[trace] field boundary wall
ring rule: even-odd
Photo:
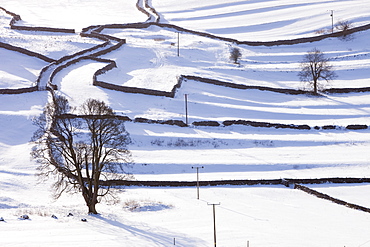
[[[346,201],[335,198],[328,195],[309,188],[305,186],[297,184],[295,184],[293,189],[297,189],[305,192],[309,194],[317,197],[323,199],[330,201],[339,205],[345,206],[352,209],[359,210],[365,212],[370,213],[370,208],[365,207],[355,204],[347,202]]]

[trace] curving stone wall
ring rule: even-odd
[[[153,8],[149,2],[150,1],[152,0],[145,0],[145,6],[146,8],[151,10],[151,11],[155,16],[155,22],[158,23],[159,23],[160,19],[160,15],[158,13],[155,9],[156,8]]]

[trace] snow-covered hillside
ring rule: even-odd
[[[82,1],[76,0],[59,0],[55,1],[49,0],[38,0],[34,1],[20,0],[3,0],[1,6],[20,15],[23,21],[22,24],[29,26],[40,26],[66,28],[73,28],[78,30],[91,25],[117,23],[141,22],[147,20],[146,16],[137,10],[136,5],[137,0],[127,0],[123,1],[117,0],[113,0],[108,3],[103,1],[87,0]]]
[[[153,4],[161,15],[163,22],[167,22],[191,29],[195,30],[204,31],[222,36],[234,38],[239,40],[258,41],[269,41],[289,39],[311,36],[321,32],[331,32],[332,26],[332,19],[335,25],[337,21],[346,20],[350,21],[356,26],[368,24],[370,6],[366,0],[323,1],[319,0],[302,1],[286,0],[251,1],[237,0],[231,2],[227,0],[205,1],[192,0],[179,2],[175,0],[153,0]],[[333,19],[331,15],[333,10]]]
[[[98,216],[86,215],[87,209],[80,195],[65,195],[55,202],[51,197],[50,181],[39,183],[35,176],[37,164],[29,158],[32,145],[30,140],[35,129],[31,120],[41,113],[51,96],[46,90],[31,93],[0,95],[0,216],[6,221],[0,221],[0,246],[192,246],[196,247],[213,245],[212,203],[221,204],[216,206],[217,246],[279,246],[370,246],[368,231],[370,214],[344,207],[280,185],[201,187],[200,200],[196,200],[196,188],[166,188],[129,187],[117,189],[122,201],[114,205],[104,202],[97,206]],[[156,120],[186,120],[184,95],[188,95],[188,123],[199,121],[216,121],[222,124],[218,127],[182,127],[166,125],[126,122],[126,127],[132,139],[130,146],[135,164],[127,169],[137,180],[178,181],[194,181],[196,177],[194,166],[204,166],[200,171],[200,180],[344,177],[368,177],[369,169],[370,129],[354,130],[345,129],[347,125],[370,125],[370,93],[329,94],[318,97],[306,95],[291,95],[268,91],[236,89],[208,84],[192,80],[183,81],[174,98],[125,93],[92,86],[93,74],[107,63],[91,59],[84,59],[57,72],[52,82],[58,87],[57,92],[67,97],[74,107],[92,97],[107,102],[117,113],[133,119],[141,117]],[[117,62],[117,67],[97,77],[102,81],[117,85],[166,91],[171,91],[181,75],[198,76],[236,84],[287,89],[306,89],[297,76],[303,55],[316,46],[330,59],[338,76],[328,87],[337,88],[369,87],[370,67],[369,31],[357,32],[347,42],[334,37],[313,43],[279,46],[254,46],[240,45],[176,30],[152,26],[144,29],[103,29],[100,33],[127,40],[122,47],[99,57]],[[331,27],[330,9],[334,11],[334,21],[350,20],[355,27],[369,23],[370,4],[366,0],[343,1],[312,0],[308,1],[239,1],[213,0],[193,1],[154,0],[148,1],[160,15],[160,22],[240,40],[265,41],[299,38],[318,35],[317,31],[328,31]],[[86,26],[102,24],[144,22],[149,18],[136,8],[136,1],[114,1],[40,0],[2,0],[0,6],[21,16],[22,20],[16,25],[74,28],[79,32]],[[9,28],[10,16],[0,10],[0,42],[23,48],[57,60],[103,43],[101,40],[70,34],[13,30]],[[42,69],[49,64],[41,59],[0,47],[0,89],[33,87]],[[310,187],[346,201],[369,207],[369,184],[343,185],[322,184]],[[246,120],[281,124],[308,125],[311,130],[265,128],[239,125],[223,126],[222,122],[228,120]],[[230,47],[238,47],[243,55],[239,66],[229,61]],[[321,129],[326,125],[336,125],[338,129]],[[23,214],[30,215],[30,220],[18,219]],[[145,7],[144,1],[139,1],[137,5]]]

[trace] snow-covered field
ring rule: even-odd
[[[249,246],[370,246],[369,228],[370,215],[316,198],[301,191],[281,186],[225,186],[200,188],[200,200],[196,199],[196,188],[156,188],[132,187],[120,189],[121,202],[114,205],[103,202],[97,206],[98,216],[87,215],[81,195],[66,195],[57,201],[51,200],[50,181],[38,184],[35,175],[37,164],[30,160],[31,138],[35,128],[30,120],[39,114],[50,97],[46,91],[14,95],[0,95],[0,216],[6,220],[0,223],[0,246],[174,246],[213,246],[213,223],[211,203],[221,203],[216,207],[217,246],[246,246],[249,240]],[[173,98],[123,93],[92,86],[93,72],[107,65],[93,60],[84,60],[57,73],[53,81],[74,106],[78,106],[88,98],[93,97],[105,101],[120,115],[162,120],[173,119],[185,121],[184,94],[188,95],[189,122],[208,120],[219,121],[243,119],[264,122],[315,126],[334,125],[342,127],[336,130],[300,130],[258,128],[245,126],[211,127],[182,127],[128,122],[126,126],[133,142],[130,146],[135,164],[129,171],[139,180],[169,180],[192,181],[196,179],[195,171],[191,166],[205,166],[200,171],[200,180],[344,177],[368,177],[370,154],[370,130],[347,131],[344,127],[350,124],[370,124],[370,93],[333,94],[320,97],[289,95],[257,90],[241,90],[222,87],[189,80],[184,82]],[[127,43],[119,49],[101,57],[116,61],[118,67],[100,76],[99,80],[119,85],[170,91],[180,75],[193,75],[246,85],[299,89],[304,88],[298,78],[299,64],[305,53],[316,46],[330,58],[338,76],[328,87],[368,87],[370,75],[370,50],[368,46],[369,31],[357,32],[349,42],[331,38],[319,42],[287,46],[257,47],[239,46],[243,54],[240,66],[229,62],[229,50],[234,44],[185,33],[180,34],[180,56],[177,56],[177,31],[151,27],[146,29],[106,29],[101,33],[127,39]],[[330,10],[334,10],[334,21],[350,19],[355,26],[368,24],[370,5],[367,1],[325,1],[321,0],[301,1],[238,1],[212,0],[195,1],[149,0],[161,17],[161,21],[226,37],[259,41],[296,38],[317,35],[316,31],[331,28]],[[114,23],[129,23],[145,21],[147,17],[135,8],[136,1],[111,1],[109,5],[101,1],[53,0],[2,0],[0,6],[22,16],[19,25],[56,27],[81,29],[90,25]],[[8,26],[11,17],[0,11],[0,41],[27,49],[57,59],[100,44],[99,40],[83,38],[76,34],[43,33],[10,30]],[[40,71],[47,63],[36,58],[0,48],[0,88],[17,88],[33,86]],[[309,185],[309,187],[346,201],[369,207],[369,185],[323,185]],[[31,220],[19,220],[22,214],[28,214]]]
[[[51,0],[38,0],[34,1],[20,0],[5,0],[1,3],[4,8],[21,16],[23,21],[21,25],[64,28],[72,28],[78,30],[91,25],[118,23],[143,22],[148,18],[136,9],[136,0],[127,0],[123,1],[119,0],[113,0],[108,3],[103,1],[87,0],[82,1],[78,0],[59,0],[55,1]]]
[[[256,41],[268,41],[290,39],[312,36],[321,32],[331,32],[332,26],[331,10],[333,12],[334,25],[338,20],[349,20],[356,26],[367,24],[370,13],[370,7],[367,0],[350,0],[332,1],[312,0],[306,1],[284,0],[247,1],[243,0],[230,1],[226,0],[206,1],[191,0],[179,2],[175,0],[153,0],[153,4],[162,17],[162,22],[167,22],[187,28],[195,30],[204,31],[221,36],[234,38],[239,40]]]

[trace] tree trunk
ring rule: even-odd
[[[89,190],[84,187],[83,190],[83,196],[85,200],[86,204],[88,208],[88,214],[98,214],[95,207],[96,207],[97,202],[96,198],[93,198],[93,194],[92,196]]]
[[[313,85],[314,87],[314,93],[315,95],[318,94],[317,83],[317,79],[314,79]]]
[[[96,205],[96,203],[90,203],[88,206],[89,211],[88,214],[98,214],[98,212],[97,212],[95,207]]]

